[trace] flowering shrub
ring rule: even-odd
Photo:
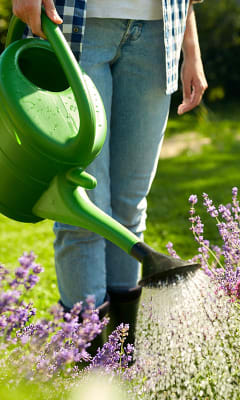
[[[238,188],[234,187],[232,190],[232,203],[225,205],[220,204],[217,208],[206,193],[203,193],[203,204],[211,218],[215,219],[217,228],[222,242],[222,246],[212,245],[208,239],[204,238],[204,226],[200,216],[196,214],[195,206],[199,198],[195,195],[190,196],[189,201],[191,205],[189,222],[191,222],[190,230],[193,232],[194,238],[199,245],[198,254],[189,261],[199,263],[204,271],[217,285],[216,291],[222,291],[229,296],[232,302],[240,302],[240,214],[239,202],[237,198],[238,192]],[[173,245],[170,241],[167,245],[168,253],[174,257],[179,257],[173,247]]]
[[[240,295],[240,217],[239,213],[240,211],[239,202],[237,199],[238,190],[235,186],[232,190],[232,203],[225,206],[221,204],[217,208],[205,192],[203,195],[203,203],[208,214],[215,219],[219,234],[222,240],[222,246],[211,245],[209,241],[204,238],[203,231],[204,225],[195,211],[195,205],[198,200],[196,195],[190,196],[189,201],[191,205],[190,214],[191,229],[195,239],[200,246],[198,250],[199,254],[194,259],[200,263],[207,275],[217,283],[217,290],[221,290],[230,297],[232,301],[240,301]]]
[[[240,398],[240,329],[239,325],[240,277],[240,230],[239,203],[237,199],[237,188],[232,189],[232,204],[215,206],[207,194],[203,193],[203,203],[209,215],[215,220],[222,242],[221,246],[211,245],[209,240],[204,237],[204,225],[195,208],[198,201],[197,195],[192,195],[189,200],[191,205],[190,214],[191,229],[195,239],[199,245],[198,254],[190,261],[199,262],[203,268],[187,278],[177,279],[172,283],[145,290],[145,299],[139,319],[135,355],[137,361],[133,369],[127,371],[128,376],[135,384],[131,388],[132,394],[139,398],[149,400],[167,399],[171,400],[208,399],[220,400]],[[178,257],[171,242],[166,245],[171,256]]]
[[[126,347],[124,347],[124,343],[125,339],[128,334],[129,324],[121,324],[109,337],[107,342],[103,345],[102,349],[99,348],[96,355],[94,356],[88,369],[89,370],[96,368],[103,368],[107,372],[113,371],[119,369],[121,370],[128,367],[128,363],[132,361],[132,355],[134,348],[134,346],[128,343]]]
[[[13,277],[4,266],[0,264],[0,340],[0,371],[6,371],[9,365],[17,372],[14,381],[15,386],[24,378],[33,381],[47,381],[58,376],[80,376],[82,362],[87,361],[89,365],[84,370],[92,370],[103,366],[110,371],[126,368],[131,359],[132,347],[128,345],[124,348],[124,341],[128,331],[128,325],[121,325],[110,335],[109,340],[102,349],[98,349],[97,355],[93,358],[88,354],[88,349],[96,336],[100,334],[108,322],[108,318],[99,319],[98,311],[94,305],[94,296],[89,296],[86,300],[86,308],[80,303],[75,304],[70,312],[65,313],[60,305],[53,306],[50,311],[51,319],[32,322],[32,318],[36,313],[32,303],[27,304],[23,299],[24,291],[28,291],[34,287],[39,279],[39,275],[44,269],[35,262],[36,256],[32,253],[25,253],[19,260],[20,266],[16,268]],[[0,375],[0,386],[2,380],[7,373]],[[81,323],[78,317],[81,312]]]
[[[203,194],[203,203],[209,215],[215,220],[222,242],[221,246],[212,245],[204,236],[204,225],[195,208],[199,198],[195,195],[190,196],[190,214],[191,230],[199,246],[197,255],[190,261],[199,262],[203,268],[194,274],[155,288],[145,288],[144,293],[144,301],[140,309],[136,335],[135,362],[132,366],[128,367],[132,357],[133,346],[124,344],[129,326],[121,324],[109,337],[108,341],[92,358],[88,352],[91,342],[107,324],[107,320],[99,320],[98,312],[94,308],[94,298],[89,296],[85,310],[80,302],[68,314],[58,305],[51,308],[51,319],[32,322],[36,312],[31,303],[27,304],[23,301],[22,292],[28,291],[37,283],[42,267],[36,263],[34,253],[25,254],[19,259],[20,265],[12,278],[4,266],[0,266],[0,359],[0,395],[2,399],[1,384],[7,375],[8,364],[17,372],[9,381],[9,385],[16,387],[23,377],[28,383],[28,388],[35,382],[40,382],[37,392],[43,393],[39,400],[46,398],[56,400],[68,397],[68,389],[77,385],[80,379],[84,381],[92,371],[109,375],[111,380],[115,375],[123,379],[128,388],[129,398],[143,400],[205,399],[223,400],[240,398],[240,330],[239,326],[240,290],[240,228],[239,203],[237,199],[237,188],[232,189],[232,204],[215,206],[207,194]],[[178,257],[171,242],[166,247],[172,256]],[[82,362],[87,360],[88,366],[81,369]],[[32,398],[37,399],[35,390]],[[45,383],[49,385],[44,393]],[[79,312],[82,318],[79,323]]]

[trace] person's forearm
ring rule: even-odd
[[[196,23],[194,11],[191,2],[190,3],[186,24],[186,28],[184,36],[182,48],[184,57],[181,69],[181,77],[183,93],[183,99],[182,103],[178,106],[178,114],[180,115],[193,109],[200,104],[203,95],[208,86],[204,72],[201,56]]]
[[[190,4],[189,7],[187,19],[186,24],[186,28],[184,36],[182,48],[184,56],[185,57],[191,57],[192,59],[201,58],[200,46],[199,45],[198,35],[196,22],[194,10],[192,4]]]

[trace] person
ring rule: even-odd
[[[108,126],[107,138],[100,154],[87,169],[98,181],[97,188],[89,192],[89,196],[94,203],[141,238],[146,227],[147,196],[155,175],[168,117],[171,94],[177,90],[178,82],[178,67],[181,49],[183,50],[183,61],[181,69],[183,100],[178,109],[179,116],[198,106],[207,87],[201,56],[193,5],[202,0],[147,0],[123,0],[119,3],[115,0],[56,0],[54,5],[53,0],[12,0],[14,14],[28,24],[33,34],[45,38],[41,28],[41,6],[43,5],[48,16],[53,22],[60,25],[64,34],[81,66],[94,82],[100,93],[106,110]],[[74,303],[84,300],[90,293],[95,296],[97,306],[103,316],[110,307],[110,330],[123,321],[130,323],[129,342],[134,342],[136,317],[142,289],[137,284],[140,273],[139,263],[116,246],[97,235],[84,229],[56,222],[54,228],[56,238],[54,242],[56,271],[62,306],[70,310]]]

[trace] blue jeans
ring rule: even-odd
[[[94,82],[102,97],[106,110],[108,125],[107,137],[100,154],[88,168],[88,172],[97,178],[98,184],[94,190],[88,191],[88,195],[95,204],[140,237],[145,229],[147,203],[146,198],[155,175],[168,116],[170,101],[170,96],[165,94],[166,81],[164,40],[163,33],[163,21],[150,21],[89,18],[87,21],[81,61],[81,65]],[[56,239],[54,243],[55,253],[55,264],[61,300],[65,306],[70,307],[78,301],[84,301],[87,295],[95,294],[96,306],[102,305],[108,288],[115,290],[129,289],[136,286],[140,273],[140,265],[136,260],[114,245],[98,235],[84,229],[56,222],[54,228]]]

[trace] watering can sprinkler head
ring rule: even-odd
[[[11,20],[7,40],[7,47],[0,57],[0,168],[1,172],[0,189],[0,212],[9,217],[22,222],[38,222],[45,218],[64,223],[82,227],[98,234],[109,240],[143,264],[143,275],[140,282],[142,286],[173,276],[181,275],[196,270],[199,266],[156,252],[144,243],[140,242],[138,237],[94,205],[87,196],[85,189],[93,189],[96,185],[96,180],[84,171],[100,152],[106,136],[106,117],[103,104],[98,92],[92,81],[80,68],[59,28],[42,11],[42,24],[43,30],[50,43],[37,39],[20,39],[26,25],[15,16]]]
[[[166,282],[175,281],[177,277],[182,278],[187,277],[191,273],[193,273],[199,269],[200,265],[196,263],[189,263],[181,259],[172,257],[162,253],[157,252],[149,246],[142,242],[137,242],[133,247],[131,251],[131,255],[138,259],[142,264],[142,278],[138,283],[142,286],[148,286]]]

